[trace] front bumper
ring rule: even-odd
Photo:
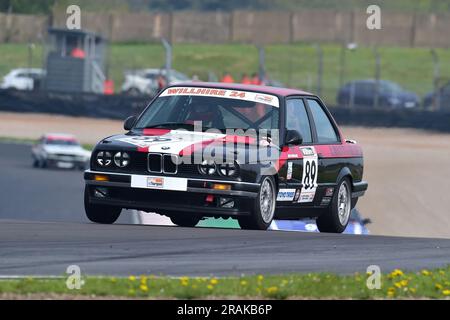
[[[183,213],[181,212],[198,213],[210,216],[233,216],[250,214],[255,199],[259,190],[259,184],[244,182],[189,178],[182,178],[163,176],[122,174],[87,170],[84,175],[90,203],[115,206],[128,209],[134,209],[165,214],[172,212]],[[162,178],[168,180],[167,186],[157,187],[139,184],[135,181],[149,181],[154,178]],[[217,183],[230,185],[230,190],[216,190],[211,187]]]

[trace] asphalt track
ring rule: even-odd
[[[397,268],[412,270],[450,265],[450,239],[438,239],[343,235],[271,231],[265,232],[210,228],[188,228],[153,226],[126,225],[126,213],[122,223],[107,226],[88,223],[83,215],[82,202],[83,181],[81,172],[72,171],[32,169],[30,163],[29,146],[0,143],[0,275],[63,275],[69,265],[79,265],[84,274],[115,275],[146,274],[183,275],[214,275],[218,276],[263,273],[302,272],[326,271],[341,273],[365,272],[369,265],[380,265],[382,272]]]

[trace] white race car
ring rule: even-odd
[[[33,166],[43,168],[49,167],[68,168],[79,168],[80,170],[84,170],[89,162],[90,158],[91,152],[82,147],[73,135],[56,133],[58,134],[47,134],[41,137],[38,143],[32,147],[31,153],[32,151]]]

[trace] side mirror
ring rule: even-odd
[[[137,117],[135,116],[131,116],[127,118],[124,123],[124,130],[129,131],[131,130],[135,123],[137,119]]]
[[[300,133],[296,130],[288,130],[286,134],[285,144],[288,145],[298,145],[302,144],[303,140],[303,139]]]

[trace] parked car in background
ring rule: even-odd
[[[338,91],[337,97],[337,101],[340,106],[354,106],[373,107],[376,103],[377,81],[373,79],[369,79],[365,80],[358,80],[347,83]],[[402,88],[399,84],[385,80],[379,80],[378,107],[401,108],[413,108],[419,106],[419,99],[417,95]]]
[[[33,166],[43,168],[51,167],[66,168],[77,168],[83,171],[89,163],[91,152],[82,147],[74,136],[69,134],[55,133],[49,133],[41,137],[37,144],[33,146],[31,152],[32,154]]]
[[[425,109],[433,109],[431,108],[440,109],[445,109],[450,110],[450,82],[447,82],[447,83],[438,89],[438,90],[430,92],[425,95],[423,99],[423,105]]]
[[[315,220],[311,219],[307,219],[303,220],[274,220],[270,228],[272,230],[293,231],[314,232],[319,232],[317,225]],[[358,210],[355,207],[351,212],[348,225],[347,226],[343,233],[346,234],[355,234],[366,235],[370,233],[367,226],[372,221],[368,218],[362,218]]]
[[[125,73],[125,80],[122,86],[121,91],[131,95],[156,95],[159,89],[158,78],[161,76],[166,78],[166,69],[142,69],[138,70],[129,71]],[[167,85],[177,84],[176,83],[189,81],[190,79],[187,75],[172,69],[170,73]]]
[[[20,68],[18,69],[13,69],[3,78],[3,82],[0,84],[0,88],[5,89],[30,90],[36,89],[38,82],[39,84],[45,75],[45,70],[36,68]]]

